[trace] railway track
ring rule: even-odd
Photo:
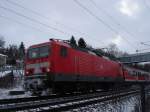
[[[56,95],[52,96],[34,97],[26,98],[10,99],[4,100],[0,100],[0,112],[9,111],[45,111],[63,111],[80,107],[88,105],[99,102],[101,102],[113,99],[122,97],[133,94],[137,94],[141,91],[137,90],[119,90],[121,91],[117,91],[101,92],[93,93],[77,95],[71,96],[72,95],[61,97]]]

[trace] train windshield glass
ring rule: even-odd
[[[48,57],[50,52],[50,47],[48,46],[41,46],[43,47],[32,48],[28,50],[28,58],[31,59],[39,58]]]

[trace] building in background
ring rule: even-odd
[[[6,55],[0,54],[0,66],[2,66],[6,65],[7,57]]]

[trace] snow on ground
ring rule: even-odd
[[[0,89],[0,99],[7,99],[16,98],[29,97],[30,95],[30,93],[26,93],[21,95],[9,95],[9,92],[12,91],[21,91],[24,89],[21,87],[15,87],[17,88],[7,89]]]
[[[13,70],[14,77],[17,77],[24,76],[24,70]]]
[[[8,70],[9,71],[6,71],[0,72],[0,77],[3,77],[8,74],[12,72]]]
[[[11,74],[12,71],[14,76],[15,77],[19,77],[24,75],[24,70],[12,70],[14,71],[10,70],[5,70],[7,71],[0,71],[0,77],[4,77],[6,75]]]
[[[117,101],[105,102],[91,105],[84,107],[76,109],[74,109],[67,112],[73,112],[71,111],[76,112],[140,112],[140,96],[133,96]]]
[[[13,74],[15,78],[14,81],[15,79],[14,85],[12,85],[13,87],[6,88],[2,89],[0,87],[0,99],[7,99],[14,98],[25,97],[30,96],[30,93],[26,93],[22,95],[9,95],[9,92],[12,91],[24,91],[23,84],[23,80],[22,75],[23,77],[24,71],[22,70],[13,70]],[[0,77],[4,77],[6,75],[11,74],[12,71],[6,71],[4,72],[0,72]]]
[[[24,80],[23,79],[19,79],[19,81],[18,79],[15,85],[15,87],[13,87],[5,89],[0,89],[0,99],[6,99],[17,98],[30,97],[31,95],[31,93],[27,92],[24,93],[26,94],[18,95],[10,95],[9,92],[12,91],[25,91],[23,86]]]

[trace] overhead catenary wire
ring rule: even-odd
[[[150,10],[150,5],[149,5],[147,0],[143,0],[144,6],[148,9]],[[141,42],[139,43],[146,46],[150,46],[150,45],[146,43],[150,43],[150,41],[144,41],[146,42]],[[147,48],[146,50],[148,50]],[[145,50],[145,49],[144,48],[144,50]]]
[[[19,16],[29,20],[33,22],[41,25],[56,31],[60,33],[62,33],[66,35],[70,35],[70,36],[72,35],[59,29],[46,24],[41,22],[41,21],[38,20],[27,16],[23,14],[17,12],[9,8],[4,7],[0,5],[0,8],[15,14]]]
[[[14,10],[9,9],[2,6],[0,6],[0,8],[1,8],[8,11],[13,13],[17,15],[25,18],[34,22],[38,23],[38,20],[36,21],[34,21],[35,19],[29,17],[14,11]],[[40,24],[45,26],[46,25],[46,27],[50,28],[49,27],[48,25],[47,25],[43,23],[40,22],[39,24]],[[68,32],[67,34],[71,37],[72,35],[70,33],[70,36]],[[61,33],[65,34],[65,32],[60,32]],[[53,30],[55,30],[54,28]],[[55,31],[58,31],[59,32],[58,30]],[[76,36],[76,38],[77,38],[77,37]]]
[[[143,43],[150,43],[150,41],[143,41],[145,42],[140,42]]]
[[[21,5],[16,2],[10,0],[6,0],[7,2],[11,4],[19,7],[34,14],[42,18],[44,18],[44,19],[49,21],[50,20],[56,23],[57,24],[62,26],[66,28],[67,29],[74,31],[81,34],[82,35],[86,36],[87,37],[92,37],[94,36],[89,36],[85,33],[78,30],[69,26],[59,22],[51,19],[51,18],[41,14],[38,12],[31,9],[25,7]],[[101,41],[97,39],[94,37],[96,41],[97,40],[100,41],[103,45],[104,43],[101,39]]]
[[[143,42],[141,42],[141,44],[146,46],[150,46],[150,44],[147,44]]]
[[[5,10],[13,13],[17,15],[25,18],[33,22],[38,23],[47,27],[51,29],[51,28],[50,26],[43,23],[39,21],[24,15],[17,12],[11,9],[5,8],[7,7],[0,6],[0,8],[4,9]],[[60,31],[56,29],[56,31],[57,31],[64,34],[68,34],[69,36],[69,33],[66,33],[62,31]],[[70,34],[70,38],[72,35],[73,34]],[[53,27],[52,28],[54,30],[55,30]],[[34,20],[35,20],[35,21],[34,22]],[[77,37],[76,36],[76,38],[77,38]],[[95,40],[96,40],[96,39],[95,38]],[[101,42],[102,42],[102,41],[101,40]]]
[[[110,27],[112,26],[107,23],[102,19],[98,16],[96,15],[90,10],[77,0],[73,0],[75,3],[87,12],[101,23],[106,26],[106,27],[117,35],[120,35],[131,47],[131,49],[132,47],[135,51],[137,48],[125,38],[121,35],[120,34],[119,32],[112,27]]]
[[[53,36],[56,37],[55,35],[49,32],[47,32],[44,30],[38,29],[40,28],[34,27],[32,26],[19,21],[12,18],[1,15],[0,16],[0,17],[6,20],[15,22],[16,23],[20,25],[30,27],[32,29],[37,30],[35,31],[40,31],[40,32],[48,34],[51,38]]]
[[[134,36],[134,40],[136,38],[135,35],[132,35],[134,34],[129,31],[123,26],[122,26],[120,22],[119,22],[111,15],[105,10],[96,4],[94,0],[89,0],[97,9],[109,18],[110,18],[113,23],[117,25],[125,32],[129,35],[131,35],[129,36],[133,38]]]
[[[142,51],[146,51],[150,50],[150,48],[147,48],[143,49],[136,50],[137,54],[138,53]]]
[[[49,21],[50,20],[57,24],[61,25],[67,28],[67,29],[74,30],[75,30],[75,29],[65,25],[65,24],[59,22],[51,19],[51,18],[44,15],[38,12],[31,9],[25,7],[15,2],[10,0],[5,0],[9,3],[12,4],[21,8],[34,14],[42,18],[44,18],[44,19]],[[78,32],[82,33],[83,32],[77,31]]]

